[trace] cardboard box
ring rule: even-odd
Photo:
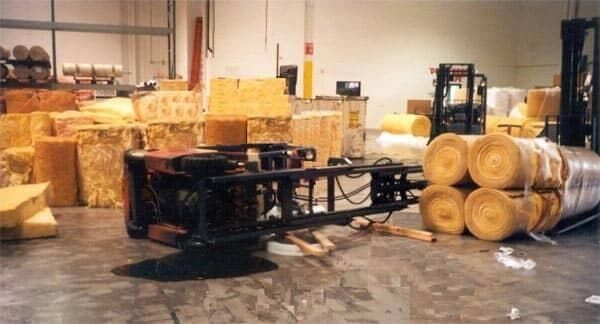
[[[431,115],[432,111],[432,101],[428,99],[424,100],[418,99],[408,99],[407,102],[407,114],[427,115]]]

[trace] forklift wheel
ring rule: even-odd
[[[181,167],[183,171],[189,173],[197,175],[210,175],[222,173],[225,169],[228,161],[227,157],[219,155],[212,156],[191,156],[183,157],[181,161]]]

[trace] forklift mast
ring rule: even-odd
[[[430,141],[439,135],[446,132],[454,132],[460,134],[482,134],[485,130],[485,123],[487,99],[487,79],[485,75],[476,72],[474,64],[466,63],[440,63],[436,73],[435,88],[435,93],[432,112],[432,123]],[[466,97],[464,102],[459,103],[451,102],[450,99],[451,88],[455,85],[462,85],[463,79],[466,79]],[[478,95],[480,95],[481,99],[479,104],[475,104],[473,99],[476,90]],[[476,78],[480,80],[475,91],[475,86]]]
[[[586,136],[591,136],[591,148],[600,155],[600,63],[600,52],[599,48],[600,44],[600,16],[589,19],[578,18],[567,20],[563,20],[561,24],[562,52],[561,77],[561,101],[559,121],[559,144],[569,146],[586,146]],[[589,87],[581,77],[581,72],[585,71],[587,60],[582,54],[588,29],[593,31],[593,66],[591,82],[591,97],[587,97]],[[591,114],[588,115],[588,101],[591,105]]]

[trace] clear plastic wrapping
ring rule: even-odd
[[[561,207],[560,218],[565,219],[591,210],[597,206],[600,201],[600,157],[594,152],[585,148],[560,147],[560,153],[564,161],[562,170],[563,182],[560,188],[561,200]]]

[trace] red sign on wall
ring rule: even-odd
[[[305,55],[313,55],[313,43],[305,43],[304,47]]]

